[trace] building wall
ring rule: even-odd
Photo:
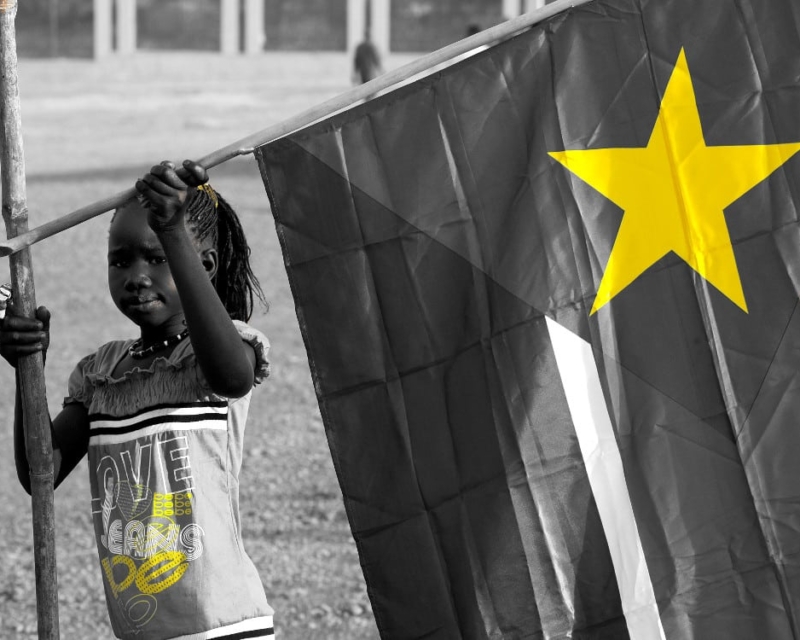
[[[343,51],[346,47],[346,0],[265,0],[265,20],[266,50],[326,50]]]
[[[469,24],[475,24],[482,28],[493,26],[502,20],[502,0],[392,0],[391,9],[392,30],[390,44],[392,50],[399,52],[426,52],[435,50],[465,37]]]
[[[18,3],[16,22],[17,48],[19,57],[46,57],[50,56],[91,57],[93,52],[92,39],[92,0],[60,0],[54,5],[57,11],[52,15],[50,0],[25,0]]]
[[[137,48],[145,50],[220,50],[220,0],[137,0]]]
[[[484,28],[498,23],[502,18],[502,0],[391,0],[392,29],[390,46],[393,51],[404,52],[419,52],[432,51],[464,37],[468,25],[474,23]],[[265,0],[265,30],[267,39],[266,48],[288,50],[344,50],[346,45],[346,0]]]
[[[434,50],[464,37],[468,25],[474,23],[483,28],[494,25],[501,20],[502,0],[392,0],[391,16],[392,20],[391,49],[400,52],[424,52]],[[90,57],[92,53],[93,0],[59,0],[51,5],[51,0],[26,0],[18,5],[17,25],[18,55],[25,57],[57,55],[71,57]],[[220,0],[137,0],[138,14],[137,46],[144,50],[170,50],[175,49],[218,50],[220,46]],[[266,50],[320,50],[343,51],[346,47],[346,0],[264,0]],[[52,5],[58,8],[57,14],[50,13]]]

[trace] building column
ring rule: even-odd
[[[502,0],[502,14],[505,19],[510,19],[518,17],[521,13],[521,0]]]
[[[371,38],[381,55],[390,53],[391,37],[391,0],[371,0]]]
[[[237,54],[240,52],[239,23],[239,0],[221,0],[220,23],[220,49],[223,54]]]
[[[348,54],[352,53],[360,42],[363,40],[366,26],[366,4],[367,0],[347,0],[346,13],[346,46]]]
[[[116,31],[117,41],[117,51],[121,54],[130,54],[135,53],[137,46],[137,5],[136,0],[117,0]]]
[[[526,13],[545,6],[547,0],[523,0],[524,4],[524,11]]]
[[[245,0],[245,18],[244,27],[245,53],[252,55],[258,54],[263,51],[265,42],[265,34],[264,23],[265,19],[264,0]]]
[[[112,35],[113,31],[111,6],[112,0],[93,0],[93,56],[95,60],[105,58],[111,54],[113,40]]]

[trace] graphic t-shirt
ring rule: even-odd
[[[93,521],[111,623],[117,637],[126,640],[199,640],[229,638],[273,638],[272,615],[259,577],[241,542],[239,515],[239,477],[250,394],[236,400],[217,396],[209,389],[196,362],[190,340],[183,340],[168,357],[157,358],[148,369],[134,369],[115,379],[111,374],[131,345],[133,341],[112,341],[78,363],[69,380],[66,403],[79,402],[87,408],[90,422],[89,461]],[[234,322],[241,337],[254,347],[257,356],[256,383],[268,376],[267,338],[244,323]]]

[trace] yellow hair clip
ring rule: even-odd
[[[207,183],[197,186],[197,191],[204,191],[209,197],[212,201],[215,209],[218,208],[219,202],[218,197],[216,193],[210,184]]]

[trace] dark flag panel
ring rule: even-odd
[[[356,192],[322,161],[294,145],[281,160],[309,177],[310,200],[297,208],[310,216],[301,238],[296,227],[282,229],[284,246],[296,247],[291,279],[309,352],[326,351],[325,358],[312,364],[325,425],[338,425],[328,435],[368,583],[376,617],[387,638],[535,636],[550,628],[564,634],[574,628],[601,623],[609,627],[607,638],[627,638],[605,538],[595,510],[576,442],[558,432],[571,426],[541,314],[500,287],[461,256],[426,235],[365,194]],[[318,200],[342,213],[334,217],[308,205]],[[594,568],[577,577],[572,559]]]
[[[440,72],[256,150],[271,202],[327,435],[378,625],[383,638],[800,639],[800,475],[798,287],[800,283],[800,158],[800,11],[791,0],[599,0],[569,11]]]

